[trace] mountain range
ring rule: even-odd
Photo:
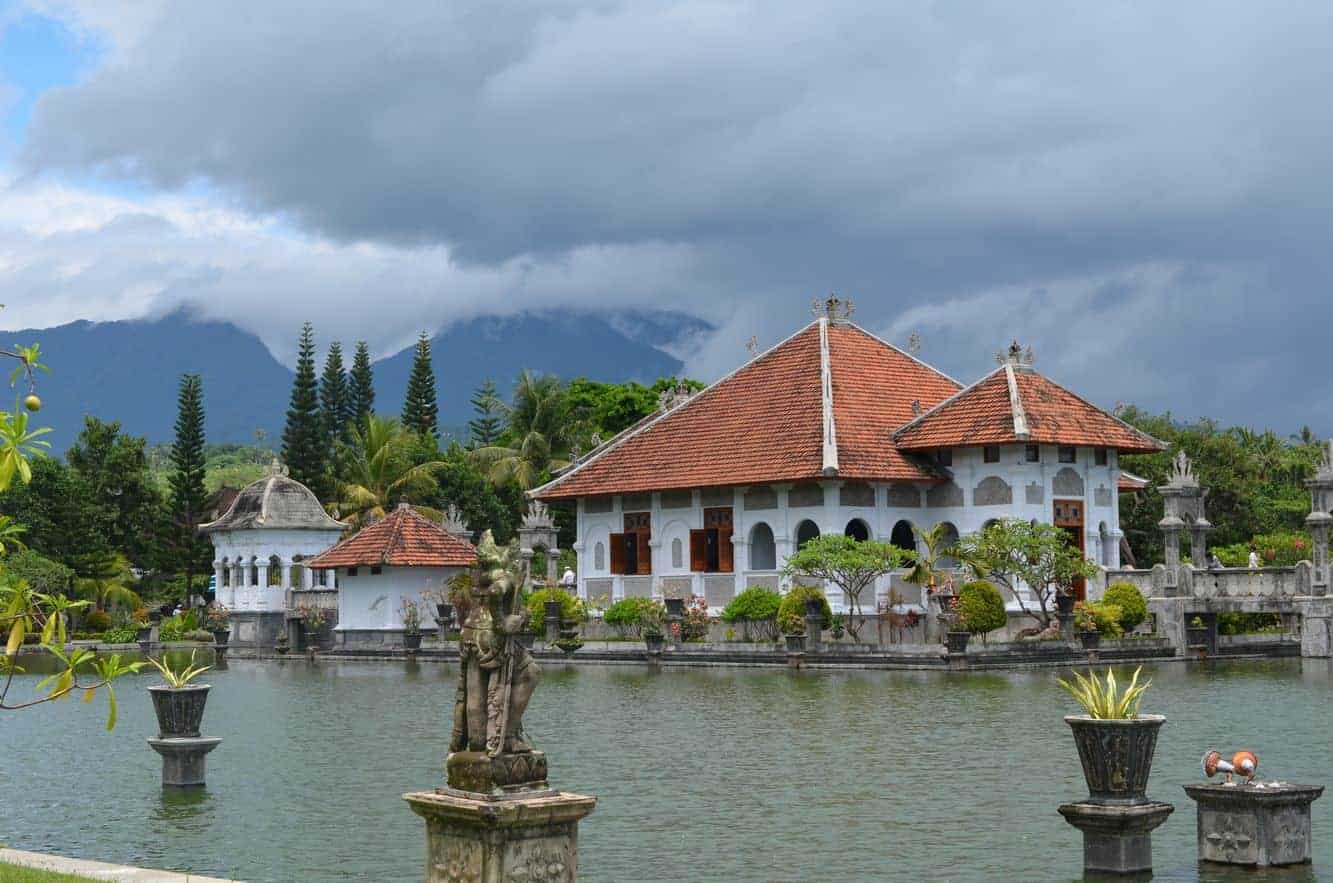
[[[38,344],[51,373],[38,376],[38,391],[44,404],[35,424],[52,427],[52,451],[64,452],[82,427],[84,415],[120,421],[125,431],[146,437],[153,444],[173,438],[179,377],[186,372],[200,373],[204,385],[208,441],[253,443],[262,430],[270,446],[279,446],[294,372],[275,358],[257,336],[229,322],[197,318],[185,309],[158,318],[104,322],[78,321],[50,328],[0,332],[5,343]],[[431,338],[441,425],[461,427],[470,419],[472,393],[485,379],[493,379],[505,398],[523,368],[568,378],[582,376],[605,382],[651,381],[680,372],[682,362],[661,349],[683,335],[708,328],[698,320],[672,313],[637,314],[609,317],[562,311],[500,318],[479,318],[453,324]],[[399,413],[412,361],[411,347],[374,362],[377,412]],[[345,363],[350,367],[353,341],[343,341]]]

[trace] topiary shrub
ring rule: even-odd
[[[776,624],[782,596],[772,590],[762,587],[755,587],[745,590],[730,601],[721,613],[721,619],[727,623],[738,622],[743,623],[747,637],[756,637],[762,640],[773,640],[777,637]]]
[[[796,585],[782,597],[777,616],[778,628],[785,634],[803,633],[805,628],[805,600],[816,599],[820,601],[822,613],[821,628],[826,629],[830,628],[832,623],[832,612],[824,593],[820,588],[812,586]]]
[[[1124,581],[1111,583],[1103,595],[1102,603],[1119,607],[1121,611],[1120,625],[1124,632],[1129,632],[1146,620],[1148,612],[1146,601],[1140,592],[1133,584]]]
[[[1117,605],[1103,602],[1087,604],[1097,625],[1097,631],[1105,638],[1117,638],[1122,636],[1123,632],[1120,622],[1123,615],[1122,609]]]
[[[957,608],[962,628],[971,634],[982,635],[1005,626],[1008,620],[1002,595],[996,587],[985,581],[971,581],[963,584],[959,590]]]
[[[556,588],[547,588],[535,591],[527,597],[526,604],[532,625],[540,629],[545,617],[545,603],[549,601],[559,601],[561,605],[561,622],[582,622],[586,620],[586,614],[581,600],[564,590]]]
[[[103,632],[111,628],[113,624],[110,615],[103,611],[94,609],[84,614],[82,626],[83,630],[90,632]]]
[[[181,640],[192,642],[213,643],[215,639],[213,633],[207,630],[201,629],[193,629],[184,633]]]
[[[649,598],[634,597],[623,599],[612,604],[608,607],[603,616],[605,623],[616,631],[620,637],[638,637],[645,620],[659,621],[661,617],[659,610],[661,605]]]
[[[111,644],[125,644],[137,642],[137,628],[132,625],[127,625],[116,628],[109,629],[103,632],[101,639],[104,643]]]

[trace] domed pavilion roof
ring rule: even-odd
[[[316,496],[304,485],[288,476],[286,468],[274,460],[267,475],[242,489],[225,513],[215,521],[199,525],[202,532],[259,529],[318,530],[344,530],[347,525],[330,517],[324,510]]]

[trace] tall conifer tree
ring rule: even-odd
[[[468,425],[472,443],[478,447],[492,446],[496,441],[504,427],[503,404],[499,397],[494,379],[487,379],[478,388],[471,400],[475,415]]]
[[[402,422],[405,428],[421,435],[429,435],[435,438],[439,437],[435,376],[433,370],[431,358],[431,344],[428,336],[423,330],[417,342],[402,415]]]
[[[195,373],[182,376],[178,397],[178,414],[175,425],[175,436],[170,455],[172,470],[169,476],[172,522],[170,545],[175,565],[185,577],[187,603],[195,574],[206,572],[212,557],[211,543],[195,529],[202,519],[207,497],[204,484],[205,470],[205,441],[204,414],[201,377]]]
[[[296,372],[283,435],[282,455],[291,477],[307,486],[322,500],[328,496],[327,477],[327,447],[324,442],[326,437],[321,422],[318,385],[315,366],[313,326],[307,321],[303,326],[300,339]]]
[[[349,394],[352,416],[359,431],[364,432],[367,417],[373,412],[374,401],[373,374],[369,349],[366,341],[357,341],[349,381]]]
[[[329,449],[345,436],[352,413],[348,377],[343,364],[341,345],[339,341],[334,341],[330,344],[320,382],[320,398],[321,422]]]

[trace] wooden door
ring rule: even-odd
[[[1084,500],[1058,500],[1053,500],[1054,512],[1053,524],[1066,530],[1071,545],[1078,549],[1081,555],[1085,553],[1084,510]],[[1077,601],[1086,601],[1086,581],[1082,578],[1077,578],[1073,587]]]

